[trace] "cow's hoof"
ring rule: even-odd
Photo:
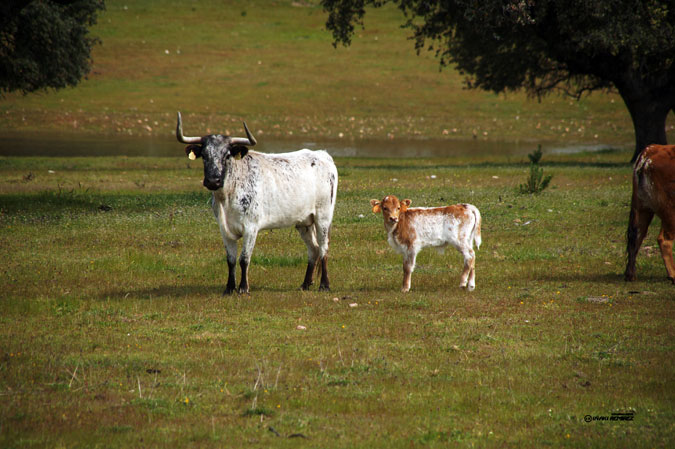
[[[226,295],[228,296],[235,292],[235,288],[231,287],[228,287],[224,290],[223,295],[226,296]]]
[[[330,290],[330,289],[329,285],[320,285],[319,289],[317,289],[321,292],[329,292]]]
[[[250,295],[249,289],[248,288],[244,288],[240,287],[238,290],[238,293],[241,294],[246,295]]]
[[[302,291],[306,291],[310,289],[311,283],[309,284],[305,284],[303,283],[300,288]]]

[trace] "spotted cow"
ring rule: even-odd
[[[329,243],[329,234],[335,206],[338,181],[338,172],[331,156],[326,151],[311,151],[306,149],[282,154],[267,154],[248,150],[257,142],[243,123],[247,138],[212,135],[200,137],[187,137],[183,135],[181,116],[179,112],[176,133],[179,142],[187,143],[186,152],[191,159],[203,158],[204,176],[203,185],[212,192],[212,209],[219,226],[226,250],[229,273],[225,294],[231,294],[235,289],[235,274],[238,240],[243,240],[240,258],[241,280],[238,289],[240,293],[249,293],[248,268],[258,232],[262,230],[295,226],[308,249],[308,261],[306,273],[301,288],[305,290],[311,286],[316,265],[320,260],[321,276],[319,290],[329,290],[329,281],[327,267],[327,254]]]

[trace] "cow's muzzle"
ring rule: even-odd
[[[219,189],[223,187],[223,183],[221,179],[219,178],[204,178],[203,185],[208,189],[214,191]]]

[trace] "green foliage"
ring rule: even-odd
[[[530,1],[514,0],[457,1],[435,0],[394,1],[407,17],[405,26],[412,30],[418,53],[424,48],[434,51],[442,65],[453,64],[460,72],[469,74],[468,87],[497,92],[513,91],[523,88],[532,95],[540,97],[554,90],[560,90],[577,98],[590,91],[616,88],[624,99],[634,121],[637,152],[652,143],[666,144],[664,125],[668,112],[675,109],[675,4],[672,0],[645,1],[621,0],[599,0],[579,1],[557,0]],[[379,0],[323,0],[322,4],[329,13],[327,28],[332,31],[336,42],[349,44],[355,23],[362,24],[366,5],[378,7],[390,2]]]
[[[7,0],[2,7],[2,22],[0,26],[0,93],[19,91],[26,93],[50,88],[59,89],[75,85],[90,72],[91,48],[99,40],[88,36],[88,28],[96,23],[97,12],[104,9],[103,0],[80,0],[71,2]]]
[[[539,167],[539,162],[543,154],[541,148],[540,144],[537,149],[537,150],[527,155],[530,160],[530,171],[529,176],[525,184],[519,184],[519,190],[521,194],[537,194],[547,188],[552,178],[552,175],[548,175],[544,176],[544,172],[543,168]]]

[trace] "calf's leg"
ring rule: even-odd
[[[474,250],[470,248],[467,248],[461,251],[464,258],[464,266],[460,281],[460,288],[467,288],[468,291],[473,291],[475,288],[475,276],[474,272],[475,262],[475,254]]]
[[[411,277],[413,270],[414,272],[416,257],[416,253],[411,251],[406,255],[404,256],[403,267],[404,276],[401,290],[403,292],[408,292],[411,287]]]

